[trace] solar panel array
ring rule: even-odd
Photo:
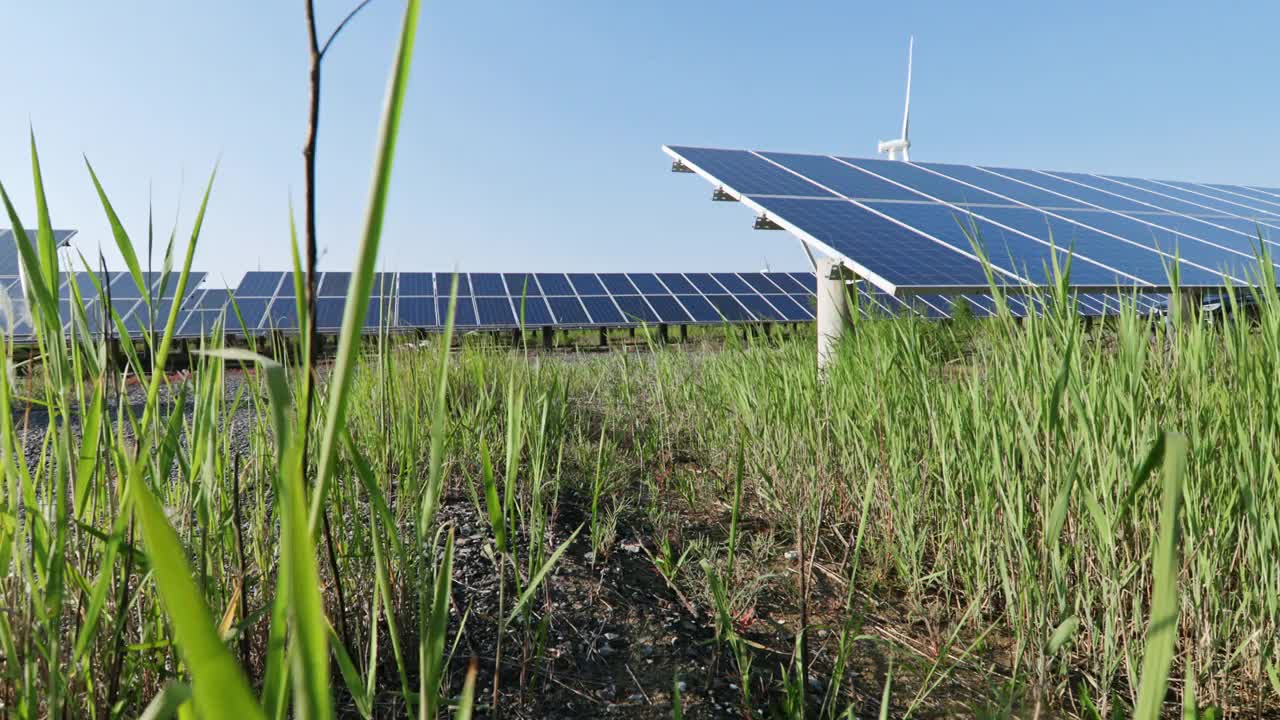
[[[741,200],[770,221],[838,259],[890,295],[980,293],[991,286],[980,256],[989,259],[995,282],[1012,288],[1051,284],[1053,266],[1065,267],[1070,254],[1070,282],[1078,290],[1100,292],[1126,287],[1154,293],[1170,290],[1170,272],[1176,268],[1180,286],[1188,288],[1222,288],[1228,279],[1235,284],[1257,284],[1262,277],[1259,251],[1280,248],[1280,188],[1205,184],[1076,173],[673,146],[664,148],[681,169],[694,171],[716,186],[719,196]]]
[[[31,334],[30,316],[26,301],[24,288],[21,281],[20,258],[13,230],[6,228],[0,230],[0,299],[0,330],[11,336],[24,337]],[[60,247],[66,246],[77,231],[71,230],[52,230],[55,246]],[[28,241],[34,246],[36,239],[36,231],[27,230]]]
[[[112,311],[118,316],[129,336],[139,336],[154,329],[158,332],[164,328],[177,293],[178,276],[173,272],[166,278],[160,272],[142,272],[143,288],[128,272],[112,272],[104,274],[81,273],[65,273],[59,292],[60,313],[66,330],[70,331],[76,324],[72,314],[73,302],[73,284],[84,306],[84,329],[95,335],[102,331],[106,296],[110,297]],[[204,280],[205,272],[192,271],[188,276],[186,299],[190,299],[196,287]],[[182,302],[179,311],[179,328],[185,320],[188,303]],[[111,327],[112,333],[119,332],[113,320]]]
[[[454,325],[463,330],[476,329],[630,327],[645,324],[718,324],[726,322],[799,322],[812,320],[813,275],[809,273],[459,273]],[[451,273],[405,272],[376,274],[373,298],[363,327],[430,330],[443,328],[455,276]],[[292,273],[255,271],[246,274],[234,296],[247,332],[297,329],[297,304]],[[329,271],[321,275],[317,297],[318,330],[332,332],[340,328],[351,273]]]

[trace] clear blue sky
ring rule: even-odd
[[[917,36],[912,158],[1280,186],[1275,35],[1280,9],[1264,2],[1223,8],[1197,1],[1162,4],[995,2],[976,3],[474,2],[427,0],[424,10],[381,257],[386,269],[541,270],[666,270],[804,268],[797,242],[783,233],[751,231],[749,213],[735,204],[711,204],[705,182],[669,172],[662,143],[873,155],[876,141],[893,137],[900,122],[907,34]],[[5,0],[0,37],[0,177],[32,224],[27,123],[37,132],[55,224],[81,230],[76,245],[89,256],[101,245],[116,268],[114,246],[80,156],[88,154],[131,230],[143,237],[149,185],[162,229],[180,212],[182,233],[188,232],[201,187],[217,158],[222,162],[196,264],[233,283],[249,268],[288,268],[287,211],[291,192],[300,211],[307,51],[301,0],[101,3]],[[360,227],[380,102],[402,7],[400,0],[376,0],[338,41],[326,62],[320,165],[320,239],[323,269],[349,268]],[[335,24],[354,0],[318,0],[322,26]]]

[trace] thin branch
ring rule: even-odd
[[[322,58],[328,50],[331,44],[348,23],[364,8],[373,0],[362,0],[356,7],[352,9],[344,19],[337,25],[323,45],[318,51],[319,56]],[[314,22],[312,22],[312,39],[313,47],[315,42],[314,27]]]

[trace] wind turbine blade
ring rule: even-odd
[[[913,54],[914,36],[911,36],[909,40],[908,69],[907,75],[906,96],[903,122],[901,138],[905,141],[909,141],[909,116],[911,89],[912,65]]]

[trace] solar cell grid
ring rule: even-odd
[[[514,327],[517,323],[508,297],[477,297],[475,301],[477,316],[477,324],[482,326],[503,327]]]
[[[344,297],[347,293],[351,277],[351,272],[325,272],[318,289],[317,297]]]
[[[237,299],[255,297],[272,297],[285,274],[277,272],[251,271],[245,275],[235,292]]]
[[[645,296],[649,303],[655,312],[660,322],[671,324],[677,324],[690,323],[692,319],[675,297],[671,295],[660,294]]]
[[[688,273],[685,276],[698,292],[703,294],[718,293],[724,293],[723,287],[714,279],[710,273]]]
[[[470,281],[473,294],[478,297],[506,297],[508,293],[501,275],[496,273],[470,273]]]
[[[717,295],[707,295],[707,298],[715,308],[723,319],[730,322],[741,322],[754,320],[752,314],[737,301],[732,295],[724,294]]]
[[[638,295],[615,295],[614,298],[625,319],[630,323],[658,323],[658,316],[653,311],[643,297]]]
[[[471,328],[477,326],[475,307],[470,297],[464,297],[458,296],[454,316],[454,326],[461,328]],[[448,317],[450,297],[436,297],[436,314],[442,326]]]
[[[434,298],[426,297],[403,297],[399,299],[397,315],[398,323],[401,327],[416,328],[433,328],[439,325]]]
[[[446,297],[453,293],[456,279],[457,294],[459,297],[472,295],[471,287],[466,273],[435,273],[435,284],[437,296]]]
[[[528,296],[538,296],[542,294],[534,274],[514,273],[505,273],[504,278],[509,292],[513,297]]]
[[[517,321],[525,327],[543,326],[556,324],[556,320],[552,316],[545,299],[539,296],[517,296],[512,298]]]
[[[668,292],[666,288],[653,273],[630,273],[626,276],[639,292],[646,295],[657,294],[662,294]]]
[[[549,296],[547,300],[551,311],[557,323],[564,325],[586,325],[591,321],[580,300],[575,296]]]
[[[537,273],[536,276],[537,281],[543,294],[549,296],[562,296],[575,294],[574,288],[565,275],[560,273]]]
[[[435,294],[433,274],[425,272],[405,272],[399,274],[399,280],[398,291],[401,296],[431,296]]]
[[[670,292],[677,294],[693,294],[697,292],[696,288],[687,279],[683,274],[675,273],[658,273],[657,276]]]
[[[593,324],[606,325],[624,324],[626,322],[611,298],[599,296],[588,296],[582,298],[582,302]]]
[[[568,277],[574,289],[578,295],[583,297],[590,296],[602,296],[608,294],[604,286],[596,275],[588,273],[569,273]]]
[[[752,293],[753,291],[750,285],[745,282],[734,273],[725,273],[713,273],[712,276],[725,290],[732,294],[737,294]]]
[[[619,273],[602,273],[598,275],[601,282],[609,293],[616,296],[636,293],[637,291],[626,275]]]

